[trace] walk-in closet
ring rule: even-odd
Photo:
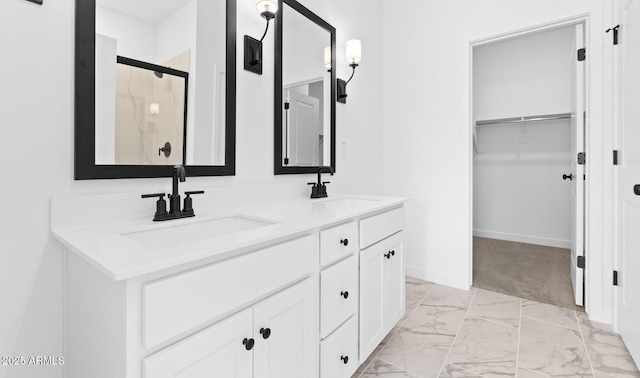
[[[582,25],[567,25],[510,37],[506,37],[473,46],[473,207],[473,286],[570,308],[582,308],[583,286],[582,270],[571,266],[580,258],[583,235],[583,166],[577,163],[577,152],[584,152],[584,61],[577,50],[583,45]]]

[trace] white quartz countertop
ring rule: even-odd
[[[196,208],[196,217],[159,222],[153,222],[151,217],[77,226],[53,226],[52,231],[54,236],[72,251],[78,254],[113,280],[125,280],[200,261],[211,263],[225,259],[284,240],[307,234],[316,229],[328,227],[354,218],[363,217],[402,205],[408,198],[375,196],[336,195],[323,199],[298,198],[216,209],[212,211]],[[230,232],[217,230],[204,234],[200,232],[198,237],[185,237],[182,241],[180,229],[193,231],[195,226],[199,228],[225,223],[216,221],[234,218],[261,225],[244,231]],[[165,246],[161,238],[150,241],[143,237],[154,233],[169,239]]]

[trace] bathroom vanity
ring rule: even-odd
[[[116,377],[139,378],[190,377],[264,377],[281,378],[322,377],[329,378],[350,377],[404,314],[404,273],[402,231],[404,227],[404,198],[364,196],[336,196],[320,200],[302,198],[231,207],[207,214],[201,211],[195,218],[153,223],[149,217],[93,223],[68,215],[56,216],[72,206],[69,198],[53,199],[52,233],[66,246],[67,281],[66,286],[66,368],[68,377]]]

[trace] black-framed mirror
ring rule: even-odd
[[[218,176],[235,174],[236,75],[236,0],[214,1],[180,0],[76,0],[75,67],[75,180],[96,179],[167,177],[172,176],[172,167],[177,164],[185,165],[188,176]],[[144,72],[120,71],[117,56],[125,57],[148,69]],[[187,78],[185,85],[171,79],[170,73]],[[156,83],[141,90],[137,85],[152,82]],[[127,150],[128,158],[122,159],[121,152]],[[173,106],[182,103],[183,107]]]
[[[334,68],[336,64],[336,31],[334,27],[295,0],[281,0],[275,26],[276,39],[275,48],[275,104],[274,170],[275,174],[292,174],[317,173],[319,166],[331,166],[335,172],[336,166],[335,130],[336,118],[336,73]]]

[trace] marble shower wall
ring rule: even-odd
[[[160,79],[152,71],[118,63],[116,73],[115,164],[150,165],[171,165],[183,163],[185,112],[185,78],[164,73]],[[170,143],[172,148],[171,155],[166,157],[158,151],[166,142]],[[159,104],[159,111],[156,115],[151,113],[151,103]],[[187,59],[189,53],[185,52]]]

